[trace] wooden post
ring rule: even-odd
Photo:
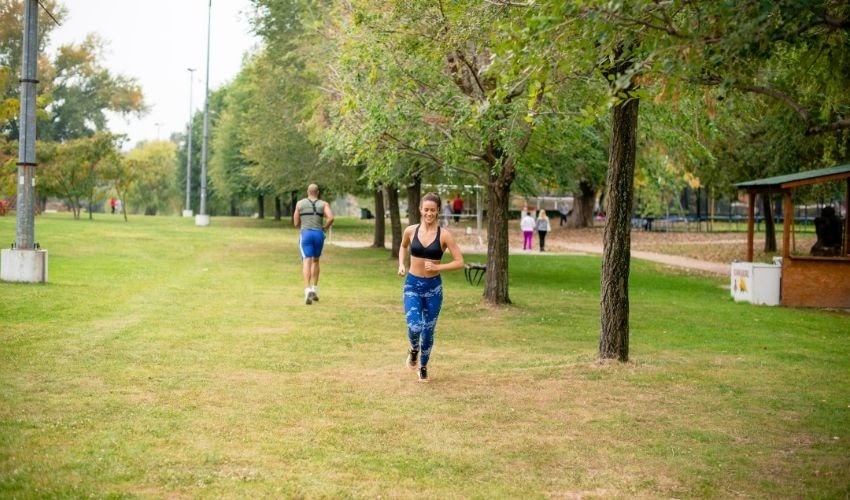
[[[715,216],[715,211],[716,207],[713,190],[709,187],[707,187],[708,198],[709,202],[709,209],[708,230],[709,232],[713,231],[713,220]],[[731,208],[731,202],[730,205]]]
[[[791,189],[784,190],[783,205],[783,217],[784,221],[783,238],[783,261],[789,259],[790,255],[790,242],[794,219],[792,195],[793,190]]]
[[[748,215],[747,238],[747,262],[753,262],[754,233],[755,213],[755,191],[748,191]]]
[[[846,182],[845,205],[845,216],[844,239],[844,255],[850,255],[850,178],[848,178]]]

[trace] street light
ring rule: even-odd
[[[192,217],[193,215],[191,208],[191,169],[192,147],[193,103],[192,105],[193,90],[193,74],[196,68],[187,68],[190,76],[189,79],[189,117],[188,130],[187,153],[186,176],[186,194],[185,207],[183,211],[183,217]]]
[[[208,28],[206,70],[205,93],[204,118],[200,183],[200,202],[199,213],[195,218],[196,226],[208,226],[210,222],[209,216],[206,212],[206,199],[207,195],[206,188],[206,175],[208,151],[209,117],[209,79],[210,57],[211,6],[212,0],[209,0],[208,13]]]

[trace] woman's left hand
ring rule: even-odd
[[[428,260],[426,260],[424,264],[424,269],[429,272],[432,272],[437,271],[437,264],[432,261]]]

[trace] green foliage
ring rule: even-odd
[[[155,215],[162,212],[169,214],[176,212],[180,204],[180,193],[176,191],[173,180],[176,175],[175,168],[177,168],[175,144],[169,141],[152,141],[141,143],[127,153],[123,161],[127,177],[132,180],[127,189],[127,203],[137,211],[141,208],[145,215]]]
[[[660,63],[659,79],[667,88],[666,95],[679,95],[677,89],[695,85],[707,86],[705,104],[711,118],[723,122],[716,140],[710,141],[713,151],[725,150],[724,160],[732,159],[731,166],[739,180],[842,163],[847,159],[850,123],[843,119],[850,110],[850,100],[844,91],[850,84],[850,53],[848,49],[850,8],[843,2],[782,0],[773,2],[749,0],[740,2],[675,2],[665,5],[646,2],[644,18],[623,16],[625,26],[641,26],[654,41],[656,64]]]
[[[114,75],[100,64],[102,42],[94,35],[90,35],[79,45],[68,45],[60,47],[52,69],[54,76],[46,86],[50,94],[51,102],[46,109],[48,116],[46,120],[41,120],[37,125],[42,139],[59,141],[88,136],[106,129],[106,112],[111,111],[123,115],[145,112],[141,89],[132,78],[121,75]]]
[[[17,168],[16,161],[18,152],[17,143],[7,141],[0,135],[0,199],[11,198],[17,193]]]
[[[39,82],[36,99],[38,136],[40,141],[64,141],[92,136],[98,132],[106,132],[106,112],[112,112],[121,115],[141,114],[146,111],[142,91],[135,79],[111,72],[101,64],[103,44],[96,34],[89,34],[81,44],[71,44],[60,46],[54,60],[39,56],[38,65]],[[22,0],[9,0],[0,5],[0,132],[9,140],[16,140],[18,136],[19,86],[17,76],[21,67],[24,7]],[[38,46],[41,52],[56,24],[43,10],[48,10],[61,22],[68,10],[53,0],[39,1]]]
[[[4,0],[0,5],[0,133],[13,138],[17,136],[17,119],[20,107],[19,100],[20,85],[18,78],[22,67],[24,2],[20,0]],[[38,21],[37,45],[40,51],[45,47],[51,33],[57,26],[44,10],[50,11],[58,21],[62,22],[68,10],[53,0],[39,1],[41,8],[37,9]],[[52,74],[52,69],[49,62],[41,58],[38,63],[41,74]],[[37,105],[43,111],[45,103],[42,98]],[[44,95],[43,84],[38,90]]]
[[[102,184],[105,172],[111,163],[118,161],[118,149],[121,137],[106,133],[98,133],[92,136],[75,139],[59,144],[53,143],[42,144],[37,152],[39,157],[39,193],[48,196],[56,196],[66,201],[73,211],[75,218],[79,218],[83,199],[91,203],[97,202],[97,190]]]
[[[258,7],[263,14],[255,19],[256,30],[265,40],[265,48],[253,57],[243,69],[250,84],[250,91],[245,100],[245,127],[246,143],[242,153],[251,164],[248,172],[253,184],[275,193],[302,191],[308,182],[319,182],[325,195],[335,192],[355,191],[357,176],[351,174],[352,169],[342,168],[339,160],[320,157],[322,139],[329,125],[325,105],[331,91],[324,77],[332,58],[332,26],[338,8],[334,2],[309,0],[280,2],[257,0]]]
[[[199,208],[200,184],[200,166],[202,162],[203,127],[204,115],[203,110],[199,110],[191,117],[193,121],[192,134],[192,149],[191,206]],[[217,194],[218,188],[210,174],[211,164],[216,154],[214,139],[208,142],[207,209],[209,215],[228,213],[230,200]],[[175,189],[183,194],[185,204],[185,193],[187,150],[187,137],[184,133],[177,137],[176,143],[180,145],[175,154],[175,164],[174,173],[176,181]],[[209,99],[209,133],[214,137],[219,119],[224,109],[224,103],[229,87],[226,85],[218,89],[211,89]]]
[[[491,175],[498,176],[505,158],[522,156],[529,132],[524,119],[529,114],[528,101],[539,102],[543,88],[540,82],[530,84],[526,78],[507,74],[492,66],[496,58],[493,47],[499,38],[498,23],[510,14],[479,2],[463,2],[440,6],[430,2],[375,2],[360,2],[349,14],[354,21],[347,25],[340,48],[336,85],[342,95],[336,112],[335,133],[346,139],[339,149],[350,148],[350,162],[367,165],[367,174],[374,179],[391,179],[403,155],[419,158],[440,168],[475,177],[479,183],[488,183]]]
[[[219,114],[216,127],[213,129],[211,150],[215,152],[209,158],[209,181],[216,186],[216,195],[224,201],[236,203],[252,193],[250,182],[247,171],[249,164],[242,153],[247,141],[244,133],[245,121],[245,102],[246,92],[245,69],[239,76],[227,86],[219,90],[224,96],[222,104],[223,108]]]
[[[286,66],[288,58],[269,49],[255,57],[250,65],[243,69],[250,84],[250,92],[245,93],[243,107],[245,143],[242,153],[251,164],[247,172],[255,189],[276,193],[286,193],[293,190],[302,191],[305,187],[305,176],[314,181],[322,183],[324,187],[335,185],[333,171],[318,158],[319,147],[315,137],[317,120],[321,120],[321,108],[317,107],[317,81],[313,75],[313,67]]]

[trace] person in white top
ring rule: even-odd
[[[547,214],[545,210],[541,209],[538,214],[536,222],[537,232],[538,230],[540,252],[545,252],[545,241],[546,235],[551,229],[550,221]]]
[[[442,216],[441,227],[448,227],[450,223],[450,220],[452,216],[452,209],[449,203],[447,201],[443,206],[442,212]]]
[[[520,222],[520,227],[523,234],[523,250],[531,250],[533,246],[532,239],[533,241],[533,234],[536,225],[535,220],[528,211],[525,211]]]

